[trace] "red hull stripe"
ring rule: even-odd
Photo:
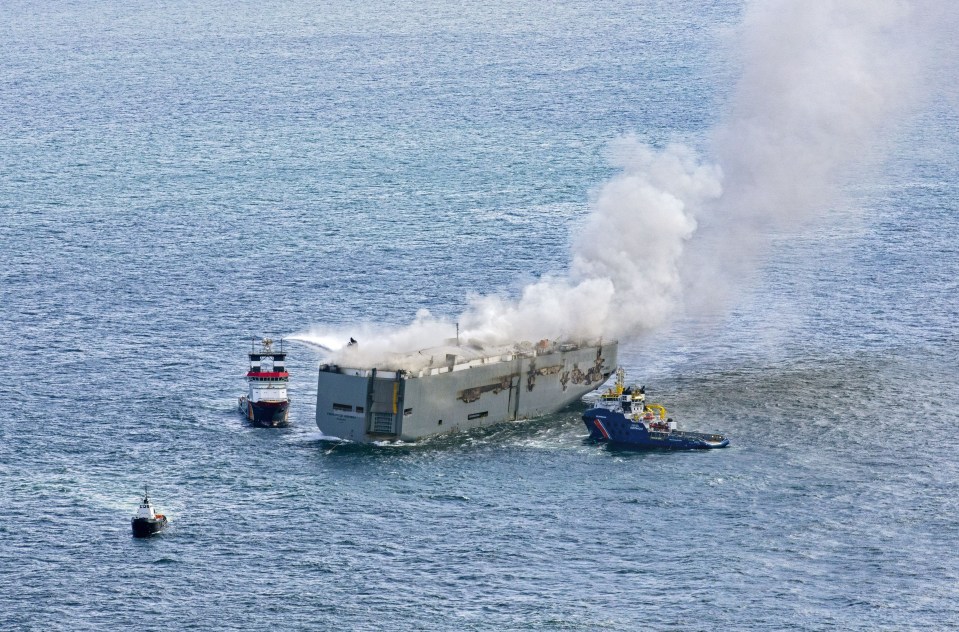
[[[594,419],[594,423],[596,426],[607,440],[611,438],[609,434],[602,423],[599,419]]]
[[[289,377],[289,372],[258,372],[250,371],[247,373],[247,377],[270,378],[284,378]]]

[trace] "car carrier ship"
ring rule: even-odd
[[[413,441],[438,434],[461,431],[507,421],[526,419],[556,412],[603,384],[617,367],[617,342],[603,342],[592,344],[541,340],[538,344],[526,343],[497,348],[452,344],[394,357],[379,367],[349,367],[337,364],[322,364],[319,369],[316,414],[316,423],[321,432],[330,438],[365,443],[380,441]]]

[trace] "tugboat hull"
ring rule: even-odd
[[[167,519],[163,516],[158,516],[154,519],[140,518],[133,518],[131,523],[132,527],[133,537],[142,538],[149,537],[157,533],[167,525]]]
[[[266,401],[252,402],[245,396],[239,398],[239,411],[253,424],[257,426],[268,427],[283,427],[289,424],[288,416],[289,408],[289,401],[282,401],[274,402]]]
[[[673,430],[656,431],[647,429],[642,422],[629,420],[624,414],[604,408],[593,408],[585,412],[582,418],[590,434],[590,438],[598,442],[607,442],[614,445],[642,449],[690,450],[723,448],[729,446],[729,441],[724,435]]]

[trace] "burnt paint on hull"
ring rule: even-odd
[[[429,375],[402,375],[392,372],[381,373],[363,370],[320,367],[318,378],[316,418],[317,426],[327,437],[363,443],[378,441],[414,441],[430,436],[488,426],[496,423],[530,418],[553,413],[576,401],[584,394],[600,387],[616,367],[618,347],[616,341],[601,345],[586,345],[569,349],[558,348],[531,356],[517,354],[507,361],[492,361],[460,370],[433,369]]]

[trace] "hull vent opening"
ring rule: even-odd
[[[393,415],[389,413],[375,413],[373,421],[373,432],[379,434],[395,434]]]

